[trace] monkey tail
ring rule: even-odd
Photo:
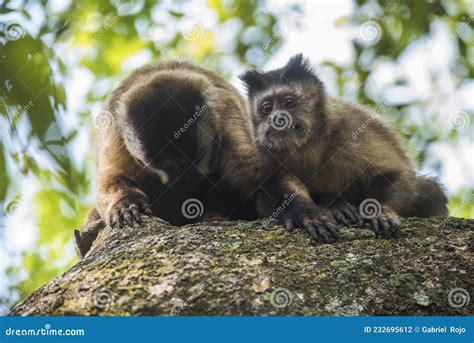
[[[74,240],[76,244],[76,251],[78,255],[81,259],[85,256],[90,249],[94,241],[97,237],[101,229],[105,227],[105,224],[102,220],[98,212],[96,207],[94,207],[88,213],[84,227],[80,230],[74,230]]]
[[[448,211],[447,204],[448,200],[444,189],[440,183],[435,179],[423,176],[419,176],[417,179],[417,201],[413,204],[410,216],[422,217],[443,216],[448,216]]]

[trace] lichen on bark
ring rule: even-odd
[[[140,227],[115,230],[107,227],[102,230],[88,255],[68,271],[41,288],[11,310],[11,315],[473,315],[473,304],[470,298],[473,288],[473,236],[474,220],[454,218],[408,219],[403,221],[401,237],[388,240],[376,239],[370,230],[342,228],[340,240],[334,244],[311,244],[305,234],[300,231],[290,234],[282,230],[278,224],[263,226],[263,222],[211,222],[180,227],[171,226],[157,218],[147,218]],[[453,298],[453,292],[459,289],[466,291],[463,298]]]

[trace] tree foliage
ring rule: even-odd
[[[303,12],[305,7],[294,3],[276,7],[265,1],[224,1],[212,0],[196,2],[98,0],[92,1],[49,2],[44,0],[7,1],[0,3],[0,199],[3,216],[0,220],[2,232],[22,210],[32,219],[38,231],[33,248],[19,253],[12,248],[3,247],[9,257],[8,284],[13,287],[9,294],[2,295],[7,303],[17,295],[24,297],[75,262],[70,240],[72,228],[80,226],[87,210],[93,202],[92,160],[93,143],[88,137],[92,136],[94,114],[120,79],[138,64],[169,57],[188,58],[228,76],[234,75],[236,69],[250,65],[260,67],[276,53],[286,38],[281,33],[283,19],[290,14]],[[385,89],[377,89],[371,80],[374,67],[383,63],[396,64],[414,42],[430,35],[437,24],[449,28],[455,52],[450,74],[456,87],[461,87],[467,78],[472,78],[473,37],[471,16],[472,6],[468,1],[449,2],[399,1],[395,0],[369,1],[356,0],[351,15],[338,21],[337,25],[361,27],[368,21],[380,29],[380,38],[373,42],[353,40],[354,62],[348,65],[338,65],[329,60],[324,64],[333,74],[340,94],[367,104],[386,105],[384,115],[396,122],[420,154],[420,163],[429,162],[429,146],[440,140],[456,140],[462,134],[455,129],[440,132],[436,124],[437,109],[430,107],[432,99],[416,99],[402,103],[389,101],[390,89],[408,83],[405,78],[393,79]],[[466,200],[467,189],[464,194],[453,195],[451,206],[457,210],[460,216],[469,215],[473,206],[472,197]],[[419,110],[426,114],[421,123],[410,120]],[[24,194],[31,186],[34,193],[25,201]]]

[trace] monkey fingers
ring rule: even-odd
[[[337,222],[330,210],[317,206],[312,202],[297,198],[292,201],[291,206],[289,206],[280,214],[279,218],[283,223],[285,229],[290,232],[294,229],[295,226],[305,229],[308,233],[313,241],[329,243],[335,242],[338,238],[338,231]]]
[[[146,198],[147,197],[140,193],[132,193],[127,195],[114,204],[109,212],[108,216],[107,221],[110,226],[114,228],[121,228],[125,225],[133,227],[135,222],[141,225],[141,216],[144,214],[151,215],[152,213],[149,207],[148,202]]]
[[[312,241],[314,242],[333,243],[335,240],[325,227],[321,225],[316,224],[312,225],[314,224],[309,220],[307,220],[303,225],[304,229],[307,231],[310,236]]]
[[[333,243],[338,239],[339,233],[338,228],[335,223],[335,220],[332,215],[329,211],[325,212],[316,217],[306,217],[302,220],[303,226],[310,235],[313,241],[328,243]]]
[[[364,219],[360,214],[359,210],[356,207],[349,203],[345,203],[341,208],[343,213],[351,219],[353,224],[361,227],[364,226]]]
[[[347,226],[358,226],[362,227],[364,224],[364,219],[359,212],[354,206],[349,203],[345,203],[333,208],[332,212],[334,216],[338,222],[346,225]]]
[[[292,232],[294,229],[294,224],[293,220],[290,215],[283,214],[282,217],[282,222],[283,220],[285,230],[289,231],[287,232]]]
[[[314,223],[318,226],[324,227],[329,233],[332,237],[334,241],[338,239],[339,235],[339,229],[336,224],[337,224],[336,220],[333,215],[331,211],[324,209],[319,214],[319,215],[314,218],[313,219],[313,223]]]
[[[346,225],[347,226],[352,226],[352,224],[350,220],[346,218],[346,217],[342,212],[340,209],[336,208],[337,209],[333,209],[333,214],[335,218],[338,222]]]
[[[401,222],[396,215],[390,215],[382,213],[382,214],[374,218],[368,220],[369,224],[374,232],[377,238],[387,238],[392,237],[398,235]]]
[[[286,214],[282,215],[282,220],[284,224],[284,228],[289,232],[293,232],[295,225],[302,227],[310,236],[312,241],[316,242],[333,243],[337,238],[337,226],[333,224],[329,223],[325,227],[325,225],[317,221],[313,221],[311,214],[307,213],[299,213],[294,220],[290,215]]]

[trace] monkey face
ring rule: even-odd
[[[205,137],[200,131],[204,125],[194,123],[178,136],[175,129],[172,136],[167,132],[162,131],[168,129],[167,125],[162,124],[160,130],[155,129],[155,133],[159,138],[155,137],[153,140],[153,146],[143,149],[146,153],[145,160],[149,161],[149,166],[152,171],[158,175],[163,183],[171,187],[177,186],[195,187],[209,174],[210,166],[210,158],[213,151],[212,146],[212,142],[202,141],[209,136],[209,132]]]
[[[178,186],[194,187],[201,182],[207,172],[206,163],[208,163],[206,151],[203,147],[204,143],[200,137],[199,131],[206,113],[200,111],[201,106],[195,105],[203,103],[200,96],[182,87],[173,94],[180,100],[179,106],[167,97],[160,99],[160,93],[150,89],[151,94],[143,95],[143,91],[128,101],[128,108],[122,111],[128,114],[123,116],[126,120],[126,125],[123,125],[124,140],[128,150],[138,163],[150,172],[157,175],[163,184],[171,187]]]
[[[198,166],[199,161],[188,151],[188,155],[180,149],[168,145],[151,161],[150,168],[159,177],[163,184],[172,187],[178,187],[182,186],[191,187],[197,186],[205,176],[201,171]]]
[[[266,148],[278,152],[282,152],[286,150],[291,150],[300,146],[305,143],[309,136],[314,130],[314,126],[317,120],[311,105],[311,100],[304,96],[301,86],[294,87],[285,85],[277,85],[255,95],[252,100],[252,116],[257,143]]]
[[[247,89],[251,106],[252,116],[257,144],[276,153],[288,153],[305,144],[309,138],[317,133],[324,123],[324,91],[323,86],[306,59],[300,54],[291,58],[284,67],[266,72],[254,70],[249,71],[240,76]]]
[[[132,153],[137,161],[143,168],[156,175],[164,185],[171,187],[178,187],[182,186],[191,187],[197,186],[201,182],[204,177],[204,171],[206,169],[201,167],[201,157],[197,148],[197,144],[192,137],[183,137],[182,141],[177,142],[172,139],[164,135],[159,138],[155,138],[152,144],[146,144],[150,141],[145,140],[141,140],[139,144],[126,144],[138,150]]]

